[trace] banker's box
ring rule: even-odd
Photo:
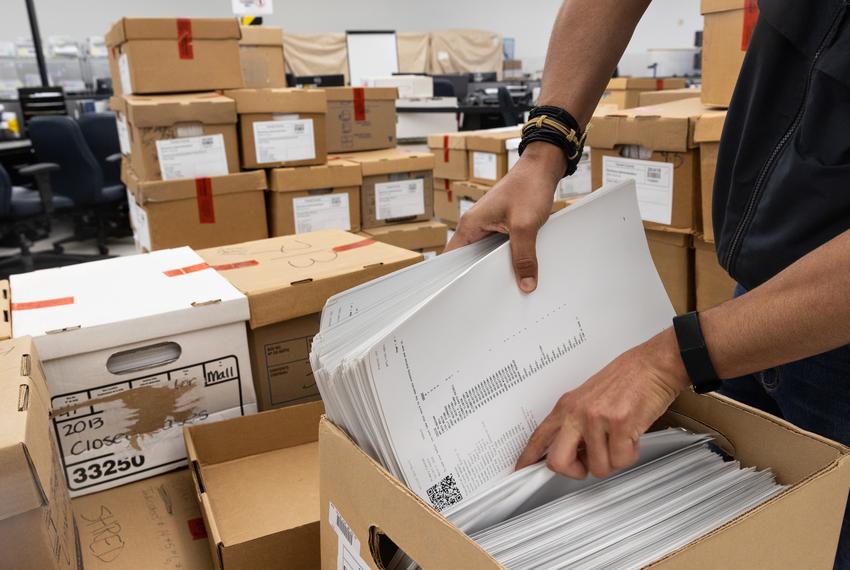
[[[487,185],[493,185],[503,178],[508,170],[508,154],[507,141],[520,137],[521,131],[518,129],[514,130],[490,132],[485,131],[468,136],[466,140],[466,145],[468,152],[468,161],[469,181]]]
[[[683,314],[693,309],[695,302],[695,274],[694,251],[691,247],[692,237],[687,231],[668,229],[646,229],[645,232],[650,253],[654,264],[676,313]]]
[[[319,419],[324,410],[322,402],[312,402],[242,418],[185,428],[185,441],[196,492],[208,535],[208,544],[216,570],[252,570],[278,568],[290,570],[314,570],[320,567],[318,457],[317,431]]]
[[[283,32],[280,27],[266,26],[241,26],[241,36],[239,43],[242,73],[245,88],[279,88],[286,87],[284,56]]]
[[[790,488],[723,526],[647,566],[654,569],[775,568],[831,570],[850,485],[850,449],[801,429],[767,414],[719,396],[700,396],[688,391],[682,394],[658,423],[658,427],[674,426],[712,435],[721,448],[747,466],[773,470],[778,482]],[[339,553],[360,559],[363,567],[375,570],[385,567],[399,546],[425,570],[460,568],[481,570],[503,568],[491,556],[366,455],[342,430],[323,417],[319,430],[320,494],[322,570],[337,570]]]
[[[61,461],[72,496],[79,496],[157,475],[186,465],[181,426],[253,413],[256,409],[247,341],[248,300],[188,247],[13,275],[11,279],[13,336],[31,335],[42,359],[49,390]]]
[[[395,105],[398,91],[394,88],[362,87],[331,87],[325,89],[328,103],[326,122],[327,142],[328,152],[335,153],[386,149],[395,147],[397,142],[396,129],[397,119]]]
[[[756,0],[701,0],[700,10],[704,18],[704,28],[702,54],[702,97],[703,104],[728,108],[759,13]]]

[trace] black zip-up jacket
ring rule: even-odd
[[[806,254],[850,228],[850,19],[846,0],[761,0],[759,16],[728,112],[719,151],[713,201],[714,223],[719,262],[747,290],[760,285]]]

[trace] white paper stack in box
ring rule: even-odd
[[[180,426],[248,414],[256,411],[245,325],[249,317],[248,299],[187,247],[15,275],[11,279],[14,302],[12,306],[14,336],[31,335],[41,354],[50,391],[61,458],[72,496],[86,494],[168,471],[186,464]]]

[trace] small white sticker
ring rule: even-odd
[[[156,141],[158,158],[163,180],[172,180],[184,178],[209,177],[227,175],[228,171],[223,135],[219,134],[207,136],[161,140]]]
[[[283,120],[261,121],[253,123],[253,127],[257,164],[311,160],[316,158],[313,123],[312,118],[302,120]]]
[[[116,114],[116,120],[119,143],[120,150],[122,154],[127,155],[131,154],[131,146],[129,136],[129,131],[126,119],[121,113]]]
[[[273,0],[232,0],[232,10],[234,15],[239,16],[249,15],[256,16],[269,15],[273,14]]]
[[[437,53],[437,57],[438,61],[447,61],[451,58],[450,57],[449,53],[445,51],[438,51]]]
[[[293,208],[296,234],[327,229],[338,229],[347,231],[351,229],[349,198],[348,193],[301,197],[293,199]]]
[[[585,194],[591,192],[592,188],[591,171],[591,164],[589,160],[583,160],[578,163],[576,171],[573,175],[563,178],[559,183],[557,190],[557,199],[565,199],[577,195]]]
[[[375,184],[375,194],[376,216],[378,220],[401,218],[421,215],[425,213],[424,186],[424,179],[414,179]]]
[[[488,180],[497,180],[497,155],[494,153],[475,151],[473,153],[473,177]]]
[[[631,179],[635,181],[641,217],[643,220],[663,224],[670,224],[672,220],[673,192],[673,165],[669,163],[625,158],[614,156],[603,156],[603,185],[612,184]]]
[[[193,123],[189,124],[185,124],[176,126],[176,138],[186,138],[203,136],[204,134],[203,125],[199,123]]]
[[[128,61],[128,57],[126,53],[121,53],[118,59],[119,72],[122,94],[128,95],[133,93],[130,69]]]
[[[145,210],[137,204],[134,197],[131,192],[127,190],[128,207],[131,226],[134,234],[134,240],[137,250],[141,253],[145,251],[152,251],[150,232],[148,219]]]
[[[461,198],[459,201],[459,213],[461,217],[470,209],[474,206],[475,202],[469,199],[465,198]]]

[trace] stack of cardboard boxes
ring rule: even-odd
[[[658,92],[670,90],[683,90],[686,86],[686,80],[682,78],[623,77],[617,77],[610,80],[601,100],[600,105],[612,106],[618,109],[626,109],[639,106],[641,95],[647,92]]]

